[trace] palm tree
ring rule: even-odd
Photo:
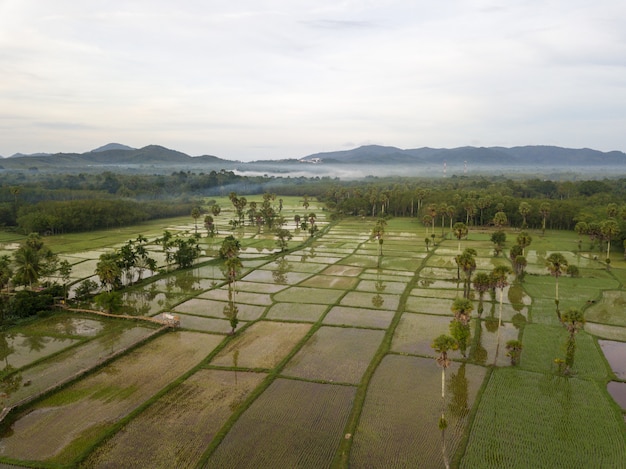
[[[468,299],[464,298],[456,298],[452,304],[451,311],[454,313],[455,319],[462,323],[464,325],[468,325],[471,318],[471,313],[474,307],[472,301]]]
[[[546,225],[546,221],[550,213],[550,204],[547,202],[542,202],[539,209],[542,217],[542,235],[545,235]]]
[[[105,286],[107,292],[111,292],[114,286],[119,283],[122,271],[119,260],[119,255],[115,251],[110,253],[104,253],[100,255],[99,262],[97,263],[95,273],[100,278],[100,282]]]
[[[466,248],[460,256],[458,256],[458,265],[463,271],[465,275],[464,284],[464,298],[469,298],[470,289],[471,281],[471,277],[472,273],[476,270],[476,264],[475,257],[477,253],[474,249],[470,248]]]
[[[602,235],[607,241],[607,254],[606,252],[607,266],[610,261],[610,251],[611,239],[618,235],[620,232],[620,228],[616,220],[612,219],[602,221],[600,228]]]
[[[495,287],[500,289],[499,306],[499,318],[498,323],[500,327],[502,325],[501,318],[502,313],[503,295],[504,288],[509,285],[508,275],[512,273],[511,269],[505,265],[498,265],[493,269],[492,274],[492,283]]]
[[[422,222],[426,228],[426,235],[428,235],[429,230],[429,226],[430,226],[432,222],[432,218],[429,214],[425,214],[422,218]]]
[[[527,247],[531,244],[532,240],[532,237],[525,231],[523,231],[518,234],[517,239],[517,244],[522,248],[522,252],[521,255],[525,257],[525,247]]]
[[[198,225],[198,220],[200,217],[202,213],[200,207],[196,206],[194,206],[191,211],[191,216],[194,220],[195,233],[197,233]]]
[[[461,252],[461,239],[467,236],[469,231],[467,226],[466,224],[461,222],[458,222],[454,224],[453,228],[453,232],[458,241],[458,252]]]
[[[506,355],[511,359],[511,365],[515,366],[518,364],[522,348],[522,342],[518,340],[508,340],[505,347],[507,351]]]
[[[221,208],[218,204],[214,204],[211,208],[211,213],[213,216],[213,217],[217,218],[221,212]],[[218,233],[217,225],[215,222],[215,232]]]
[[[558,280],[561,275],[566,272],[566,269],[568,265],[568,261],[562,254],[558,252],[553,252],[546,260],[546,265],[551,275],[555,277],[555,298],[556,310],[559,321],[563,322],[562,320],[559,308],[559,299]]]
[[[518,209],[520,214],[522,215],[523,220],[522,225],[522,229],[525,229],[527,226],[527,217],[530,213],[531,211],[531,207],[529,203],[525,202],[521,202]]]
[[[441,389],[442,401],[445,402],[445,371],[450,364],[450,361],[448,357],[448,352],[452,350],[457,350],[459,346],[457,342],[453,337],[443,334],[433,340],[431,347],[439,354],[436,358],[437,364],[442,368]]]
[[[432,233],[434,234],[435,226],[435,221],[438,210],[437,206],[433,203],[432,203],[427,206],[427,211],[431,218]]]
[[[479,293],[479,298],[478,315],[480,316],[483,311],[483,301],[484,295],[492,286],[492,279],[488,274],[483,272],[479,272],[474,276],[473,283],[474,289]]]
[[[580,310],[575,308],[569,308],[563,315],[563,323],[567,329],[569,334],[566,347],[565,372],[566,374],[570,373],[574,362],[574,358],[576,347],[575,336],[583,327],[585,323],[584,313]]]
[[[495,226],[499,229],[508,224],[508,219],[504,211],[499,211],[494,215],[493,222]]]
[[[446,208],[446,212],[448,216],[450,224],[450,231],[454,230],[453,229],[453,224],[454,216],[456,212],[456,210],[455,206],[451,205],[448,205]]]

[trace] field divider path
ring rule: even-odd
[[[337,469],[349,467],[349,459],[354,436],[358,426],[361,414],[366,397],[368,387],[375,372],[382,360],[389,352],[391,348],[391,343],[396,329],[405,310],[406,304],[411,291],[415,288],[419,279],[419,274],[429,259],[434,253],[436,249],[429,250],[424,258],[420,259],[420,264],[415,270],[412,278],[407,284],[400,297],[398,306],[392,320],[374,357],[367,368],[359,385],[355,397],[353,407],[348,419],[344,432],[346,436],[341,442],[335,456],[332,467]]]

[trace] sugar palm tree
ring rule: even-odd
[[[501,327],[502,324],[501,319],[502,314],[503,294],[504,288],[509,285],[508,276],[513,272],[508,266],[504,265],[498,265],[493,269],[492,274],[492,283],[495,287],[500,289],[499,304],[499,318],[498,323]]]
[[[570,373],[574,362],[574,358],[576,347],[575,336],[583,327],[585,323],[584,313],[580,310],[575,308],[570,308],[562,315],[563,323],[566,327],[569,333],[566,348],[565,373]]]
[[[547,202],[543,202],[540,206],[539,210],[542,217],[542,235],[545,235],[546,225],[546,221],[550,213],[550,204]]]
[[[460,254],[461,250],[461,239],[467,236],[468,234],[468,228],[466,224],[461,222],[458,222],[454,224],[453,228],[453,232],[458,241],[458,251]]]
[[[474,276],[473,283],[474,289],[478,292],[479,296],[479,301],[478,312],[477,310],[479,316],[483,313],[483,301],[484,295],[492,286],[492,282],[491,278],[488,274],[483,272],[479,272]]]
[[[522,229],[525,229],[527,226],[527,217],[530,213],[531,211],[531,207],[529,203],[525,202],[521,202],[518,209],[520,214],[522,215],[523,220],[522,225]]]
[[[616,220],[612,219],[608,219],[601,222],[600,229],[603,237],[607,242],[607,248],[606,259],[609,260],[610,258],[610,253],[611,239],[618,235],[620,232],[620,228]]]
[[[522,248],[522,252],[521,255],[525,257],[525,248],[529,246],[532,241],[532,237],[525,231],[523,231],[518,234],[517,239],[517,244]]]
[[[555,276],[555,298],[556,310],[559,321],[563,322],[562,320],[559,308],[559,285],[558,280],[561,275],[565,273],[568,265],[568,261],[562,254],[558,252],[553,252],[546,260],[546,266],[549,271],[550,275]]]

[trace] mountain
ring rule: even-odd
[[[6,169],[30,169],[35,168],[43,170],[89,167],[152,166],[188,166],[212,164],[230,168],[235,163],[209,155],[193,157],[181,152],[156,145],[151,145],[138,149],[115,143],[111,143],[82,154],[74,153],[36,154],[27,155],[19,153],[10,158],[2,160],[2,166]]]
[[[121,144],[117,143],[110,143],[103,146],[97,148],[93,150],[91,150],[91,153],[93,153],[112,150],[135,150],[135,149],[126,145]]]
[[[318,153],[306,156],[299,161],[306,162],[318,162],[330,164],[386,165],[393,164],[425,165],[460,164],[470,164],[474,166],[539,166],[546,167],[601,166],[626,165],[626,153],[619,151],[603,152],[586,148],[580,149],[574,149],[551,146],[524,146],[508,148],[502,147],[474,147],[468,146],[449,149],[443,148],[439,149],[426,147],[406,150],[394,147],[372,145],[368,145],[345,151]]]

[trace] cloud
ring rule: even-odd
[[[532,2],[450,1],[445,3],[394,1],[340,1],[292,2],[288,0],[223,2],[112,1],[103,3],[34,0],[0,5],[0,71],[4,78],[0,84],[1,154],[47,150],[64,151],[73,144],[93,148],[112,140],[136,146],[155,142],[193,154],[208,153],[235,159],[299,157],[310,152],[339,149],[346,141],[379,143],[405,147],[462,145],[477,140],[486,144],[584,143],[599,149],[626,149],[626,137],[622,131],[625,111],[617,104],[625,100],[626,35],[618,20],[626,15],[626,4],[618,0]]]

